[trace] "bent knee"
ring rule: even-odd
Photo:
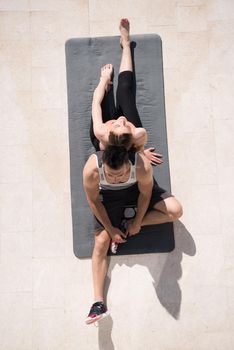
[[[183,208],[181,204],[177,201],[176,202],[172,207],[171,206],[169,210],[168,211],[169,215],[172,221],[178,220],[183,214]]]
[[[105,230],[104,230],[95,235],[95,239],[94,252],[99,255],[106,254],[110,244],[110,238],[108,234]]]

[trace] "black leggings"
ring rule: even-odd
[[[113,89],[106,93],[105,94],[101,105],[102,109],[102,119],[104,123],[110,120],[116,119],[120,116],[125,116],[129,122],[130,122],[136,127],[142,127],[142,125],[136,106],[135,98],[133,90],[133,80],[134,76],[132,71],[124,71],[119,74],[118,79],[118,84],[116,94],[116,106],[115,106],[113,94]],[[93,127],[93,122],[91,117],[90,134],[90,138],[93,145],[96,151],[100,151],[99,145],[99,141],[94,134]]]

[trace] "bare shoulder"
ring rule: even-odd
[[[144,152],[138,152],[137,155],[137,161],[136,165],[137,175],[138,178],[143,178],[148,177],[146,176],[152,177],[153,172],[152,170],[152,166],[150,162],[147,158],[143,153]]]
[[[140,127],[139,128],[135,128],[133,134],[133,140],[134,144],[138,147],[143,146],[146,144],[147,140],[147,133],[145,129]]]
[[[137,138],[141,138],[141,137],[146,135],[146,130],[144,128],[140,127],[135,127],[134,133],[134,137]]]
[[[95,131],[95,136],[96,136],[98,140],[102,141],[102,140],[106,141],[108,140],[109,130],[108,126],[103,123],[102,128]]]
[[[109,128],[105,126],[104,125],[106,124],[103,124],[103,129],[101,130],[96,131],[95,134],[96,137],[102,145],[103,147],[101,148],[106,149],[104,148],[108,145],[109,137]]]
[[[83,180],[84,184],[88,185],[93,183],[94,184],[98,183],[99,179],[99,175],[97,167],[97,158],[95,154],[92,154],[88,159],[86,163],[85,164],[83,171]]]

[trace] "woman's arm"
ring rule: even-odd
[[[95,135],[99,141],[103,141],[103,137],[106,136],[107,129],[105,123],[103,123],[102,117],[102,113],[101,104],[104,97],[106,86],[107,86],[109,82],[109,78],[107,77],[101,77],[98,85],[94,91],[92,105],[92,116],[94,133]]]

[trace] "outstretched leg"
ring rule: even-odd
[[[130,44],[130,24],[128,20],[126,19],[121,19],[119,27],[120,33],[120,44],[122,48],[122,54],[119,72],[120,73],[124,71],[133,71],[133,67],[132,60]]]
[[[120,34],[120,42],[122,49],[122,54],[120,67],[118,81],[118,85],[116,95],[116,102],[117,106],[118,116],[122,115],[126,117],[128,121],[132,123],[136,127],[142,127],[142,125],[136,106],[135,98],[133,90],[134,86],[133,71],[133,67],[131,51],[130,44],[130,25],[128,19],[122,19],[119,26]]]

